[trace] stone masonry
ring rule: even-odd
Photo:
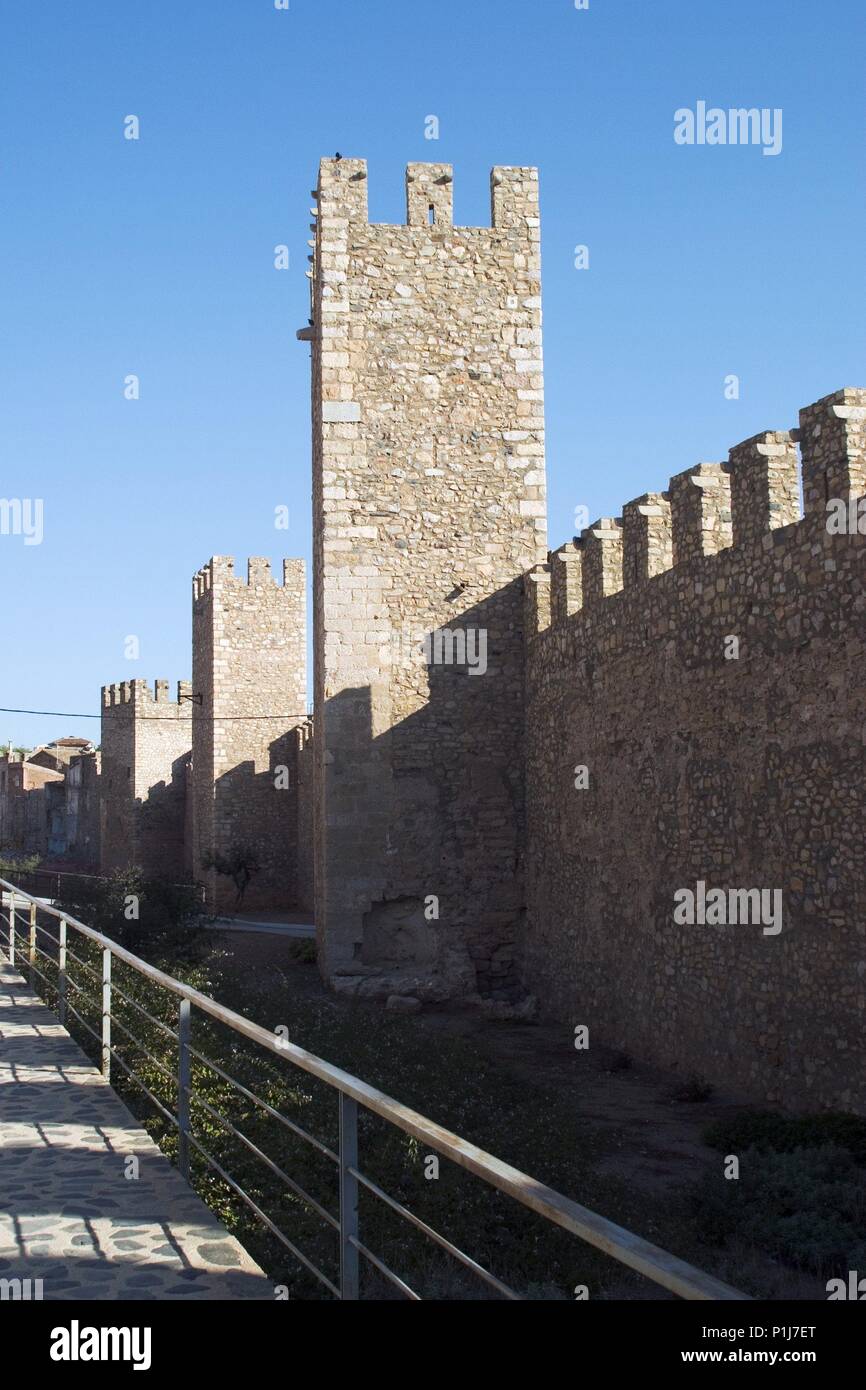
[[[588,1027],[592,1039],[762,1101],[797,1109],[827,1106],[866,1113],[866,839],[866,534],[829,532],[826,502],[866,495],[866,390],[839,391],[801,412],[799,431],[767,431],[732,449],[727,464],[702,465],[673,479],[669,491],[626,504],[622,521],[607,520],[555,553],[527,577],[527,727],[528,862],[524,977],[547,1015]],[[760,922],[679,925],[674,917],[675,893],[710,889],[780,891],[781,930],[765,932]],[[800,460],[806,516],[800,520],[798,491]]]
[[[514,952],[523,908],[523,619],[521,575],[546,553],[538,180],[533,168],[493,169],[491,227],[454,227],[451,166],[412,164],[407,171],[407,224],[393,227],[367,221],[367,164],[361,159],[323,160],[317,185],[311,328],[298,335],[312,343],[316,824],[316,910],[321,970],[337,989],[373,994],[410,993],[429,999],[484,994],[507,1003],[520,993]]]
[[[64,787],[64,773],[53,768],[33,763],[26,759],[3,754],[0,758],[0,849],[27,854],[36,854],[43,860],[51,851],[51,830],[52,808],[49,799]]]
[[[494,168],[490,227],[455,227],[449,165],[409,165],[405,226],[369,223],[364,160],[323,160],[315,195],[310,325],[298,334],[312,349],[314,726],[306,717],[303,562],[285,561],[282,586],[259,559],[239,578],[230,559],[215,557],[194,578],[192,698],[158,731],[153,711],[169,708],[164,684],[131,683],[103,692],[104,862],[169,853],[140,812],[156,786],[185,838],[171,790],[192,738],[192,792],[186,808],[187,866],[219,911],[233,906],[234,886],[203,863],[247,844],[260,860],[244,906],[304,906],[314,888],[320,970],[334,989],[368,996],[482,1001],[501,1015],[539,1011],[633,1055],[774,1105],[866,1111],[866,841],[866,514],[858,524],[856,499],[866,496],[866,390],[842,389],[801,411],[799,429],[769,429],[735,446],[726,461],[697,463],[549,553],[546,532],[538,177],[534,169]],[[676,917],[683,893],[736,905],[752,918]],[[836,533],[828,524],[828,506],[854,499],[853,524]]]
[[[236,848],[252,848],[259,866],[244,899],[244,908],[285,907],[298,904],[298,785],[299,727],[306,725],[305,567],[302,560],[284,560],[282,585],[276,582],[267,559],[250,558],[246,579],[235,574],[231,558],[213,557],[193,581],[193,623],[192,872],[205,885],[210,906],[229,911],[236,901],[232,880],[205,866],[214,854],[229,858]]]
[[[135,680],[102,687],[102,765],[100,781],[101,823],[101,867],[104,874],[133,864],[150,872],[182,877],[184,873],[184,812],[188,758],[191,744],[191,689],[188,682],[178,682],[176,701],[169,699],[169,682],[158,679],[152,691],[146,680]]]

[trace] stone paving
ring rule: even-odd
[[[0,956],[0,1279],[42,1279],[45,1300],[125,1300],[272,1299],[275,1291],[260,1269],[187,1185],[55,1017]],[[132,1155],[138,1159],[138,1178],[126,1177]]]

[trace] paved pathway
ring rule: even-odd
[[[213,931],[228,931],[240,933],[252,933],[276,935],[300,939],[315,939],[316,935],[315,925],[310,924],[273,922],[234,918],[217,918],[211,926]]]
[[[128,1300],[273,1299],[273,1287],[255,1263],[196,1196],[61,1025],[6,961],[0,956],[0,1278],[42,1279],[44,1299]],[[126,1178],[125,1169],[132,1154],[139,1159],[139,1179]]]

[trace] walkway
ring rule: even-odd
[[[0,956],[0,1279],[42,1279],[44,1299],[127,1300],[274,1299],[273,1285],[187,1185],[54,1016]],[[127,1176],[133,1155],[138,1159],[138,1178]]]
[[[315,940],[316,930],[313,922],[300,922],[288,914],[281,915],[274,913],[251,916],[218,917],[209,926],[210,930],[223,932],[252,933],[276,935],[299,939],[308,939]]]

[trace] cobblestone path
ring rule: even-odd
[[[272,1299],[274,1290],[259,1268],[187,1185],[55,1017],[0,956],[0,1279],[42,1279],[45,1300]],[[125,1176],[132,1154],[138,1158],[138,1179]]]

